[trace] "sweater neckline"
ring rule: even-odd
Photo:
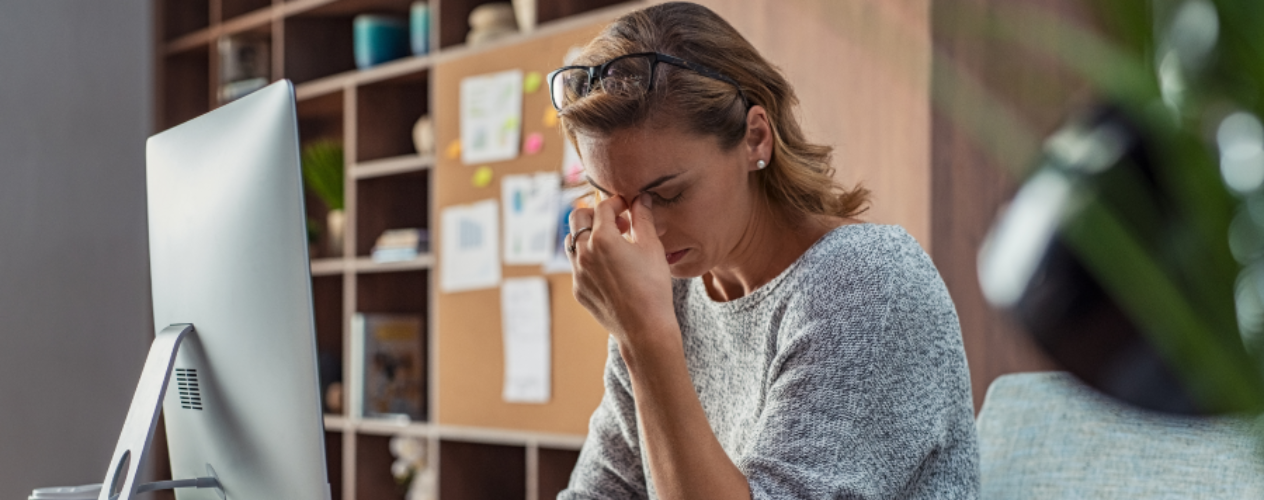
[[[823,248],[823,243],[832,239],[841,238],[844,232],[854,231],[850,228],[866,228],[876,227],[874,223],[862,222],[860,223],[843,225],[829,231],[815,242],[790,265],[770,281],[757,288],[747,295],[728,301],[717,301],[710,297],[701,276],[690,279],[690,285],[692,292],[698,294],[705,303],[713,307],[729,310],[739,310],[758,305],[763,299],[774,291],[806,262],[811,255]]]

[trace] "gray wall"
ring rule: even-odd
[[[100,482],[119,432],[151,337],[144,182],[144,141],[151,129],[151,8],[149,0],[0,0],[0,499],[25,499],[33,487]]]

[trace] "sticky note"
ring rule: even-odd
[[[542,122],[544,126],[548,128],[552,128],[557,127],[559,119],[556,110],[550,106],[545,109]]]
[[[543,83],[543,76],[538,72],[533,71],[526,74],[523,83],[523,87],[524,93],[530,94],[538,91]]]
[[[460,157],[461,151],[461,144],[459,140],[455,140],[450,143],[446,149],[446,157],[449,159],[455,159]]]
[[[523,147],[526,154],[531,155],[537,154],[542,150],[544,143],[544,139],[542,133],[536,132],[527,136],[524,142],[524,146]]]
[[[491,182],[493,178],[493,170],[488,166],[484,165],[477,168],[474,173],[471,181],[474,186],[480,188],[488,186]]]

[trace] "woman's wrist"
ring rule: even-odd
[[[653,371],[665,361],[683,359],[683,344],[679,327],[674,324],[655,327],[647,327],[634,332],[629,332],[620,338],[617,338],[621,356],[632,375]]]

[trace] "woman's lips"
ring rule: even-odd
[[[666,258],[669,265],[674,264],[682,259],[689,250],[690,249],[685,249],[679,251],[668,253],[666,254]]]

